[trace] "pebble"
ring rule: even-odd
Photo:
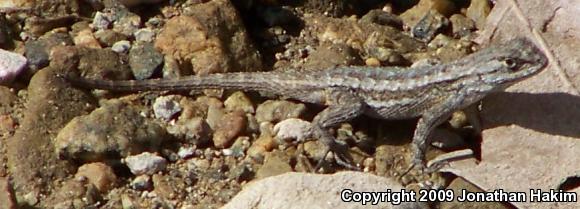
[[[27,63],[27,58],[19,54],[0,49],[0,85],[9,83],[13,81],[23,70]]]
[[[167,121],[171,120],[178,113],[182,111],[182,109],[178,101],[177,101],[179,98],[175,96],[171,95],[169,96],[163,96],[156,98],[153,104],[153,110],[156,117]]]
[[[282,140],[294,139],[299,142],[302,142],[311,137],[312,133],[311,128],[312,126],[310,122],[299,119],[294,118],[290,118],[282,121],[278,123],[274,126],[273,131],[277,139]]]
[[[131,47],[131,43],[129,41],[125,40],[121,40],[121,41],[116,42],[112,45],[111,50],[118,53],[126,53]]]
[[[259,123],[266,121],[273,122],[278,122],[290,118],[298,118],[306,112],[306,106],[301,103],[296,103],[288,101],[274,100],[269,100],[257,106],[256,113],[256,118]]]
[[[137,42],[136,44],[132,46],[129,52],[129,64],[133,73],[134,77],[138,80],[143,80],[151,77],[160,67],[163,62],[164,58],[162,54],[157,51],[154,47],[152,43]]]
[[[92,24],[94,29],[97,30],[103,30],[108,29],[112,27],[113,18],[111,14],[109,13],[105,13],[97,11],[94,16]]]
[[[195,152],[195,148],[193,147],[180,147],[177,154],[182,159],[187,159],[193,156],[194,156]]]
[[[165,169],[168,161],[164,158],[148,152],[144,152],[140,154],[127,157],[124,159],[124,163],[128,166],[131,172],[135,175],[141,175],[145,174],[152,175],[156,173]]]
[[[179,139],[182,139],[191,144],[196,145],[203,145],[209,142],[209,132],[210,128],[203,118],[199,117],[193,118],[179,118],[176,123],[167,127],[167,132]]]
[[[279,175],[287,172],[291,172],[292,168],[290,165],[290,158],[284,152],[278,151],[274,151],[266,154],[265,159],[264,165],[257,170],[256,175],[256,179],[262,179],[271,176]]]
[[[235,92],[227,98],[224,102],[224,104],[226,111],[231,112],[236,110],[240,110],[246,113],[254,113],[255,111],[254,107],[251,101],[246,95],[246,94],[240,91],[236,91],[238,92]]]
[[[106,47],[110,47],[114,45],[115,43],[121,41],[126,40],[129,38],[123,34],[116,32],[112,30],[99,30],[95,32],[94,31],[94,36],[101,44],[102,45]]]
[[[223,116],[218,123],[213,136],[213,142],[216,148],[226,148],[230,146],[234,141],[234,139],[245,131],[247,121],[244,113],[240,111],[235,111],[237,112],[228,113]]]
[[[136,177],[132,180],[130,184],[131,188],[132,188],[139,191],[151,190],[153,185],[151,179],[152,178],[148,175],[140,175]]]
[[[77,178],[86,177],[90,183],[91,183],[102,193],[106,193],[115,186],[118,177],[114,173],[112,168],[105,164],[100,162],[93,163],[85,164],[79,167],[75,176]]]
[[[143,28],[136,31],[134,35],[136,41],[145,42],[153,42],[153,40],[155,36],[155,32],[152,30],[147,28]]]

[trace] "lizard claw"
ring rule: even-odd
[[[438,171],[445,166],[449,164],[448,161],[440,161],[427,166],[421,161],[423,160],[413,160],[413,161],[407,169],[402,173],[400,177],[402,177],[410,173],[411,170],[418,170],[420,174],[430,174],[434,173]]]
[[[354,170],[359,171],[360,169],[352,162],[352,158],[348,155],[348,151],[341,148],[339,148],[338,144],[334,143],[331,145],[327,146],[327,147],[324,152],[324,154],[317,164],[314,171],[318,171],[323,165],[325,161],[326,156],[332,151],[334,155],[334,159],[337,164],[346,168],[350,170]]]

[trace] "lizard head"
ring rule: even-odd
[[[526,38],[516,38],[501,45],[482,50],[476,54],[481,54],[479,64],[485,65],[479,76],[481,82],[484,82],[485,84],[501,88],[505,88],[511,85],[536,74],[545,68],[548,62],[546,57],[536,45]]]

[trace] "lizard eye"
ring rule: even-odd
[[[517,64],[516,60],[509,58],[508,58],[504,60],[505,65],[512,70],[516,70],[515,68]]]

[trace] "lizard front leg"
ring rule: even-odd
[[[348,121],[360,115],[364,112],[364,104],[360,98],[349,93],[332,93],[332,102],[328,107],[317,115],[315,117],[313,121],[313,133],[326,147],[323,157],[316,166],[316,170],[318,170],[322,164],[326,155],[330,152],[334,152],[336,162],[340,165],[355,170],[359,170],[350,161],[349,157],[347,157],[345,152],[341,152],[338,144],[335,139],[335,137],[330,134],[329,129],[343,122]]]
[[[450,96],[440,104],[433,107],[424,112],[418,122],[414,134],[412,142],[413,156],[410,168],[405,171],[403,175],[412,169],[417,168],[423,171],[425,168],[425,153],[428,147],[428,138],[431,133],[433,129],[442,123],[449,118],[452,113],[459,107],[465,106],[464,103],[466,103],[466,97],[464,92],[459,92],[458,94]]]

